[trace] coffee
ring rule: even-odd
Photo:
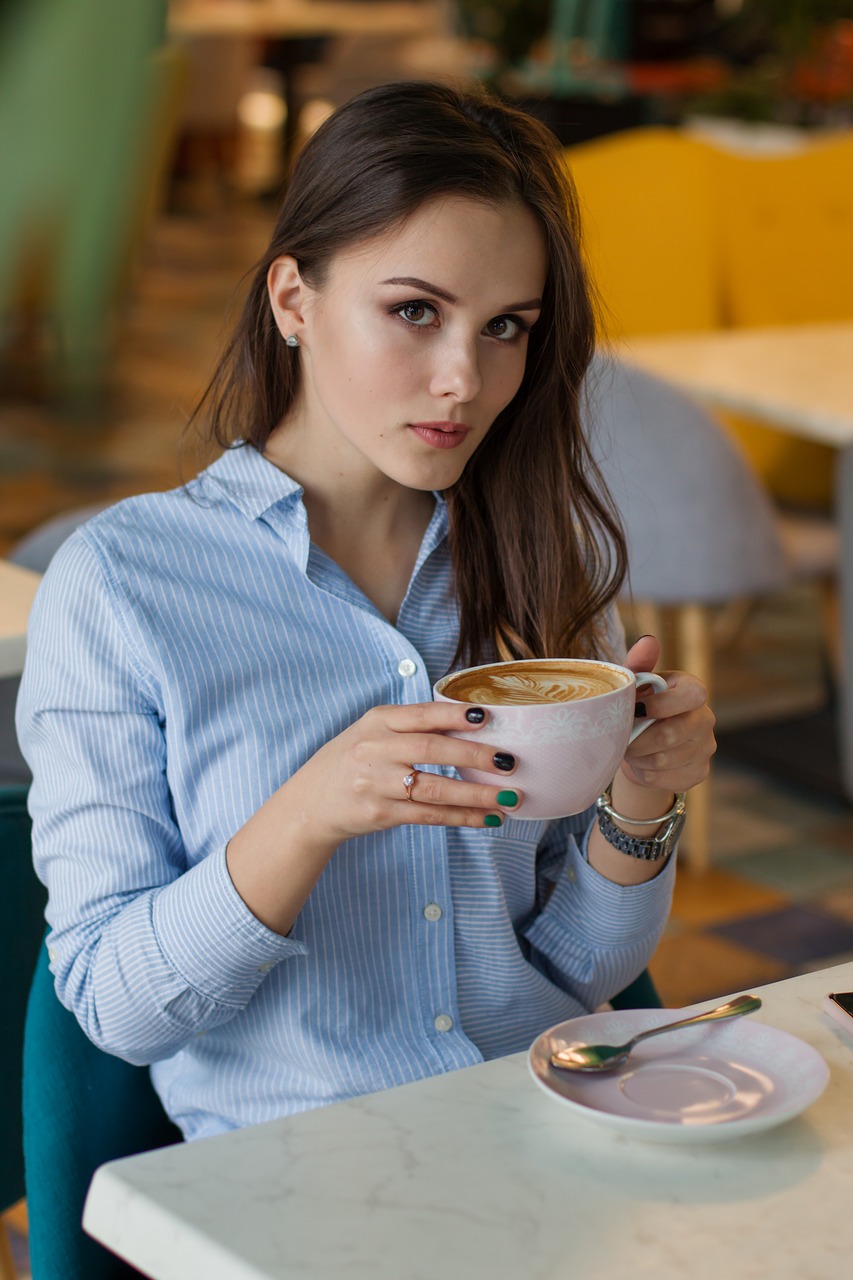
[[[629,681],[621,670],[591,662],[573,662],[569,660],[531,660],[482,667],[452,676],[442,683],[442,693],[446,698],[474,704],[517,706],[576,701],[596,697],[624,687]]]

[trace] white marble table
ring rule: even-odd
[[[36,591],[41,580],[41,575],[5,560],[0,560],[0,678],[19,675],[23,668],[26,644],[26,635],[28,616]]]
[[[529,1080],[524,1053],[292,1118],[104,1165],[94,1177],[83,1220],[86,1230],[156,1280],[486,1280],[685,1280],[840,1280],[853,1269],[853,1041],[820,1008],[825,993],[853,988],[853,962],[758,989],[766,1003],[755,1017],[806,1039],[826,1057],[832,1071],[828,1089],[802,1117],[760,1135],[704,1146],[666,1146],[637,1142],[573,1114],[551,1102]]]
[[[769,423],[795,437],[823,443],[837,449],[835,504],[842,544],[840,583],[843,669],[845,673],[840,690],[839,721],[842,774],[847,796],[853,802],[853,553],[853,322],[799,325],[632,338],[617,347],[621,358],[678,385],[707,405],[742,412]]]

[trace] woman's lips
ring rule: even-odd
[[[441,422],[422,422],[409,424],[411,430],[426,443],[435,448],[442,449],[451,449],[457,447],[467,436],[469,429],[468,425],[445,421]]]

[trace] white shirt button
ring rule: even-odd
[[[48,954],[50,962],[55,962],[58,958],[58,952],[56,948],[50,947],[48,950]]]
[[[453,1027],[453,1019],[448,1015],[443,1013],[437,1015],[434,1020],[435,1029],[440,1032],[449,1032]]]
[[[403,658],[398,664],[397,670],[400,676],[408,678],[415,674],[417,670],[417,665],[411,658]]]
[[[428,902],[423,910],[423,916],[429,921],[437,921],[442,917],[443,913],[442,908],[436,902]]]
[[[261,973],[266,973],[272,970],[275,966],[275,962],[267,962],[260,965],[257,971]]]

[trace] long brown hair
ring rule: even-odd
[[[219,366],[194,415],[206,414],[209,438],[225,448],[239,438],[261,450],[294,401],[299,383],[299,354],[284,346],[269,304],[266,275],[276,257],[293,255],[305,280],[318,289],[335,254],[401,223],[425,202],[439,196],[462,195],[496,204],[522,199],[538,217],[546,239],[549,265],[540,319],[531,332],[525,373],[518,393],[497,419],[446,497],[449,514],[449,539],[461,625],[455,662],[477,663],[494,657],[592,655],[601,647],[600,618],[625,578],[625,538],[584,439],[579,406],[581,384],[594,349],[594,309],[581,257],[577,202],[554,135],[536,120],[480,91],[430,83],[410,82],[380,86],[357,96],[331,116],[305,145],[292,172],[267,253],[257,266],[241,316]]]

